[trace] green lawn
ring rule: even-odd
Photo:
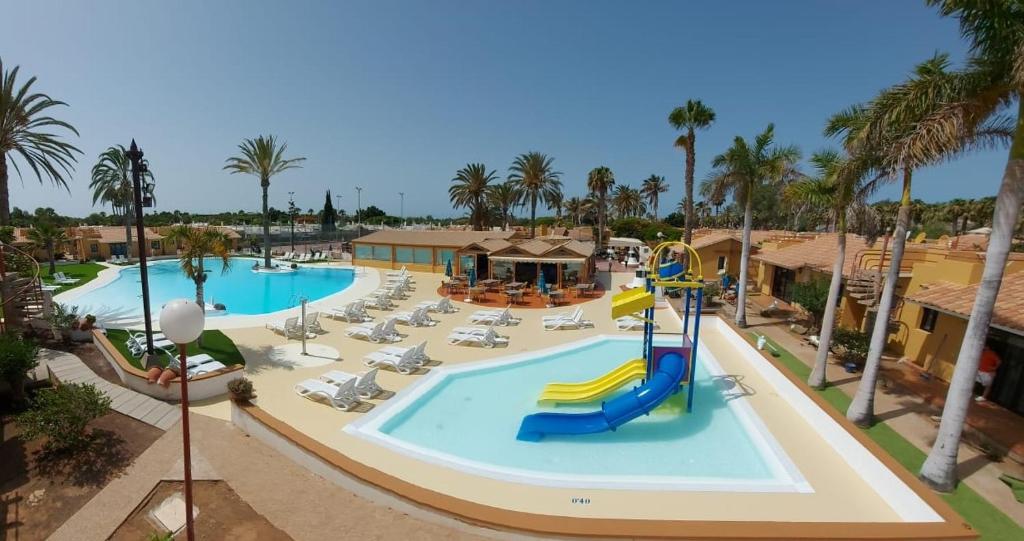
[[[85,284],[95,279],[99,272],[107,267],[96,263],[88,262],[86,263],[76,263],[56,266],[56,272],[63,272],[67,277],[79,280],[74,284],[60,285],[60,288],[54,293],[59,293]],[[49,262],[40,262],[40,276],[46,284],[52,284],[53,282],[49,269]]]
[[[226,365],[244,365],[244,359],[232,341],[219,330],[208,330],[203,333],[202,338],[203,346],[199,347],[196,343],[190,344],[187,350],[189,356],[201,353],[206,353],[218,361]],[[109,329],[106,336],[114,346],[132,365],[140,369],[144,369],[137,358],[130,354],[125,344],[128,337],[128,331],[119,329]]]
[[[1017,540],[1024,539],[1024,528],[1019,527],[1016,523],[965,484],[960,483],[954,492],[940,496],[952,507],[981,535],[981,539],[988,541]],[[910,472],[916,474],[927,455],[884,423],[878,423],[865,430],[866,434],[884,449]],[[770,345],[778,352],[777,360],[800,379],[806,380],[812,369],[769,338],[765,337]],[[845,413],[853,399],[837,387],[828,386],[823,390],[817,391],[828,402],[839,411]],[[751,332],[747,338],[752,343],[756,342],[756,334]],[[771,349],[765,349],[771,353]]]

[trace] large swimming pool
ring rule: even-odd
[[[344,290],[353,283],[352,269],[301,267],[292,273],[272,274],[252,272],[252,266],[256,259],[232,258],[226,273],[222,273],[222,264],[219,259],[207,258],[204,264],[208,272],[204,295],[207,304],[223,304],[226,308],[224,315],[251,315],[271,313],[296,306],[302,296],[314,301]],[[122,268],[117,279],[66,302],[80,307],[80,312],[106,315],[114,314],[120,317],[141,316],[142,308],[139,266]],[[176,260],[149,262],[148,269],[152,313],[158,313],[162,305],[175,298],[195,298],[195,284],[182,273]]]
[[[516,434],[523,416],[540,411],[576,412],[598,410],[600,403],[553,407],[537,405],[537,397],[546,383],[581,381],[599,376],[637,355],[641,349],[640,339],[629,337],[599,337],[578,342],[553,351],[533,353],[471,365],[439,370],[405,391],[388,406],[346,426],[345,430],[424,460],[496,478],[557,486],[578,486],[704,490],[807,492],[810,488],[744,398],[742,385],[724,373],[706,348],[699,348],[693,413],[682,413],[684,392],[649,415],[625,424],[613,432],[578,436],[549,436],[539,442],[517,441]]]

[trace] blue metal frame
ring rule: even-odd
[[[701,311],[703,292],[703,287],[699,287],[696,293],[696,311],[694,319],[694,328],[691,343],[691,355],[689,373],[689,379],[687,401],[687,413],[691,412],[692,408],[695,385],[695,373],[697,358],[697,353],[699,338],[699,334]],[[689,301],[687,304],[687,311],[689,308]]]

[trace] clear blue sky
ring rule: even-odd
[[[718,123],[697,138],[697,179],[705,177],[711,157],[725,149],[737,133],[748,137],[775,121],[779,141],[798,144],[805,154],[829,144],[820,134],[826,116],[897,81],[936,50],[950,51],[958,62],[966,52],[955,25],[917,1],[695,2],[474,1],[388,2],[159,2],[155,1],[59,2],[7,2],[0,28],[0,53],[5,64],[39,77],[37,89],[71,105],[59,113],[82,132],[75,142],[84,152],[67,194],[26,177],[24,187],[12,180],[12,205],[28,209],[44,205],[78,216],[90,212],[89,169],[103,148],[137,138],[157,175],[159,208],[201,211],[259,209],[258,180],[220,170],[241,139],[271,132],[288,141],[291,153],[308,157],[305,167],[273,179],[270,204],[283,208],[292,189],[301,208],[321,208],[326,188],[344,196],[342,207],[356,208],[355,186],[364,186],[362,202],[399,214],[399,191],[403,191],[406,214],[460,215],[447,202],[446,189],[457,168],[480,160],[504,176],[514,155],[535,149],[554,156],[569,196],[584,193],[586,172],[598,165],[610,166],[619,182],[636,185],[650,174],[664,175],[672,185],[662,209],[672,208],[682,195],[683,153],[671,146],[676,135],[665,119],[672,107],[698,97],[717,111]],[[994,195],[1006,157],[998,150],[919,172],[914,195],[928,201]],[[890,187],[879,195],[895,196]]]

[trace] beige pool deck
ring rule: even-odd
[[[707,317],[699,338],[711,351],[725,373],[740,379],[750,393],[745,399],[810,486],[813,492],[746,492],[572,488],[551,487],[480,476],[419,459],[343,431],[345,425],[362,417],[369,408],[387,407],[389,399],[371,400],[356,412],[342,412],[295,395],[294,384],[333,369],[356,373],[366,370],[361,358],[382,346],[344,336],[349,323],[320,318],[326,333],[309,342],[330,347],[340,352],[340,360],[312,358],[301,363],[269,362],[269,350],[293,342],[262,328],[225,329],[247,360],[246,374],[252,379],[259,398],[239,410],[290,442],[353,477],[432,512],[493,528],[556,535],[592,535],[626,537],[742,538],[969,538],[974,535],[953,511],[865,437],[828,412],[823,414],[873,462],[883,464],[891,486],[899,485],[898,498],[916,500],[918,508],[927,508],[934,518],[910,521],[892,503],[888,489],[876,489],[862,474],[862,464],[838,451],[780,389],[779,381],[750,363],[750,347],[737,342],[733,329]],[[411,346],[425,340],[432,363],[418,374],[402,375],[381,369],[377,382],[391,394],[419,381],[438,366],[454,366],[549,348],[597,335],[641,335],[637,332],[618,332],[610,315],[611,297],[631,276],[613,273],[608,294],[581,305],[594,328],[581,330],[543,331],[540,318],[566,309],[514,309],[520,324],[498,329],[511,340],[509,346],[492,349],[447,345],[445,338],[453,327],[463,325],[475,307],[458,301],[459,313],[432,315],[440,324],[426,328],[398,326],[405,338],[396,345]],[[413,273],[417,288],[397,308],[406,311],[422,300],[435,299],[440,275]],[[230,419],[232,406],[223,400],[195,406],[194,412]],[[679,320],[665,308],[656,310],[661,333],[679,335]],[[364,287],[332,300],[336,303],[362,296]],[[801,395],[800,400],[819,400],[813,393]],[[389,312],[370,311],[379,318]],[[787,385],[803,385],[786,378]]]

